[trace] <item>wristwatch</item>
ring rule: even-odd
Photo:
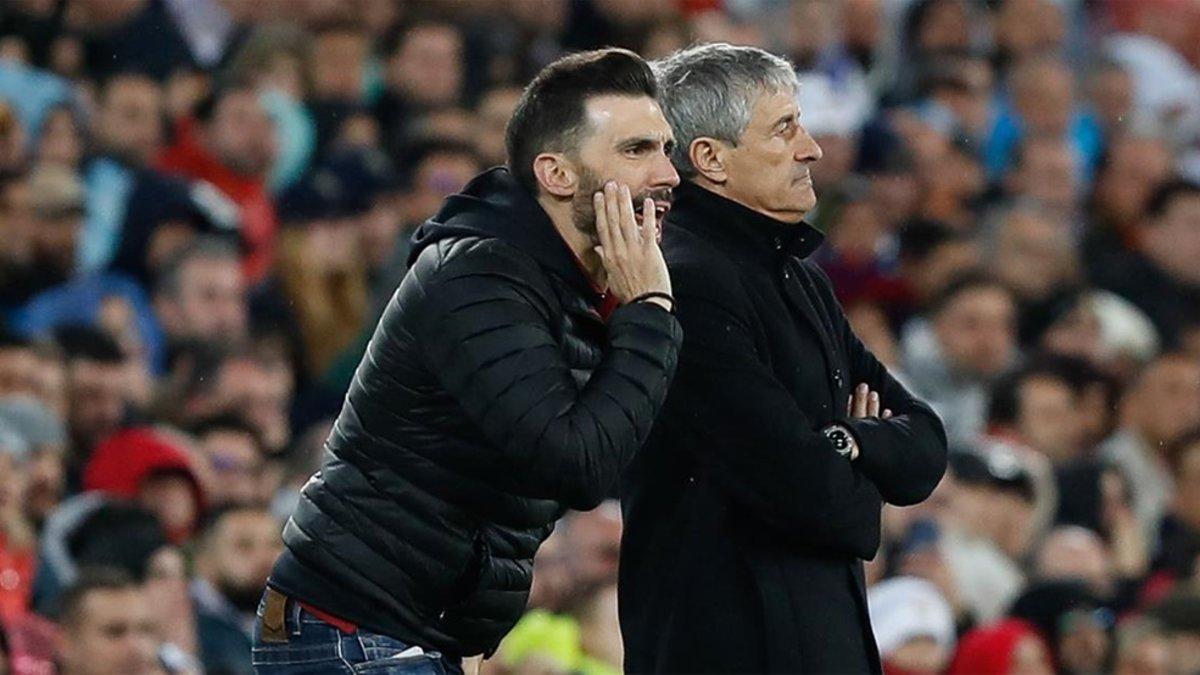
[[[830,441],[837,453],[849,459],[852,459],[857,456],[857,443],[853,435],[844,427],[840,425],[831,425],[823,429],[823,433]]]

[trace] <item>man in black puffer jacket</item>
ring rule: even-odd
[[[382,316],[329,438],[322,470],[309,481],[284,532],[286,548],[275,567],[259,612],[254,654],[257,672],[351,672],[354,667],[389,668],[386,672],[455,673],[463,657],[491,653],[525,610],[534,553],[566,509],[591,509],[616,489],[617,478],[646,438],[672,379],[682,334],[673,314],[670,281],[655,235],[679,178],[670,163],[671,131],[655,101],[655,82],[646,62],[627,50],[604,50],[567,57],[546,68],[527,89],[508,128],[509,166],[482,173],[417,232],[410,270]]]

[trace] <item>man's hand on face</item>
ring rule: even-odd
[[[647,198],[642,206],[642,223],[638,222],[629,187],[609,181],[603,191],[595,193],[593,200],[596,216],[596,228],[601,244],[595,249],[600,256],[607,274],[609,290],[623,303],[650,293],[661,293],[670,296],[672,291],[669,273],[656,237],[658,225],[654,202]],[[647,300],[670,310],[670,300],[655,297]]]

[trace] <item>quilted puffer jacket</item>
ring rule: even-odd
[[[682,335],[674,315],[651,303],[626,303],[602,318],[603,301],[537,202],[501,167],[481,174],[417,231],[410,269],[385,311],[353,379],[340,414],[327,442],[322,469],[307,483],[283,534],[286,546],[269,583],[291,597],[366,629],[454,656],[490,654],[523,613],[530,588],[533,555],[566,509],[590,509],[616,490],[617,477],[646,439],[673,376]]]

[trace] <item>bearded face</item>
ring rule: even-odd
[[[614,178],[606,178],[586,166],[581,166],[580,171],[579,187],[572,199],[572,220],[575,228],[597,242],[596,217],[593,199],[594,193],[603,191],[604,185]],[[662,188],[646,188],[633,196],[633,204],[635,215],[640,223],[644,217],[642,213],[647,197],[655,202],[657,228],[656,237],[661,243],[662,231],[662,221],[669,209],[673,198],[673,190],[669,187]]]

